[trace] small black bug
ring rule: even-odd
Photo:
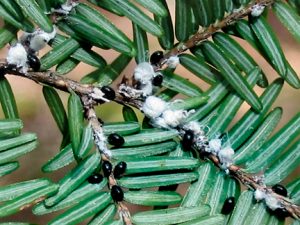
[[[103,86],[102,88],[101,86],[101,90],[104,94],[104,97],[108,99],[109,100],[114,100],[116,96],[115,92],[111,87],[107,86]]]
[[[278,218],[279,220],[283,220],[287,217],[291,215],[290,214],[285,208],[278,208],[274,210],[272,214]]]
[[[282,185],[278,184],[274,184],[276,185],[272,186],[272,190],[276,193],[285,197],[289,196],[288,195],[287,189]]]
[[[121,147],[124,143],[125,142],[123,137],[120,135],[116,133],[113,133],[109,135],[107,141],[108,139],[108,143],[116,147]]]
[[[155,53],[154,51],[150,57],[150,63],[153,65],[158,65],[159,63],[163,58],[163,52],[161,51],[155,51]]]
[[[235,204],[235,199],[234,197],[230,197],[226,199],[222,208],[221,213],[225,215],[229,214],[233,211]]]
[[[160,75],[155,76],[152,81],[152,84],[155,86],[161,86],[161,85],[163,81],[163,76],[159,74]]]
[[[96,184],[100,183],[103,179],[103,176],[100,174],[93,174],[89,177],[88,178],[88,182],[92,184]]]
[[[97,119],[100,124],[103,124],[105,122],[100,118],[98,117]]]
[[[4,76],[6,73],[6,69],[4,67],[0,67],[0,77]]]
[[[190,130],[187,130],[184,135],[182,141],[182,145],[184,150],[189,150],[191,147],[193,143],[194,137],[194,132]]]
[[[123,191],[119,186],[115,185],[114,184],[111,188],[111,196],[114,201],[119,202],[123,200],[124,199],[124,195]]]
[[[126,162],[122,161],[120,162],[115,166],[114,170],[113,174],[114,172],[114,177],[116,178],[120,178],[122,174],[123,175],[125,173],[127,166]]]
[[[108,161],[103,161],[102,166],[102,170],[105,177],[109,177],[111,175],[112,171],[112,164]]]
[[[33,71],[39,71],[41,65],[40,62],[39,58],[33,53],[29,52],[27,55],[27,62],[29,66],[29,67],[33,69]]]

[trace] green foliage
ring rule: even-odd
[[[277,0],[261,16],[242,19],[210,35],[213,39],[207,39],[193,47],[190,52],[179,55],[180,65],[187,69],[197,81],[205,82],[209,87],[206,91],[174,69],[161,69],[164,79],[161,87],[157,87],[157,95],[168,102],[179,94],[185,98],[168,105],[173,110],[195,110],[193,114],[188,115],[186,122],[197,121],[209,129],[206,134],[210,140],[225,134],[235,152],[234,164],[243,167],[242,171],[254,173],[264,172],[266,184],[270,186],[280,182],[285,182],[299,166],[300,160],[299,138],[300,130],[299,113],[278,131],[272,134],[280,120],[284,109],[277,107],[270,111],[285,82],[295,89],[300,89],[300,80],[286,58],[280,42],[268,20],[268,12],[272,11],[276,17],[298,42],[300,41],[300,3],[296,0],[289,1]],[[164,50],[180,49],[193,35],[217,24],[227,15],[234,13],[240,8],[244,8],[253,1],[241,0],[175,0],[175,21],[172,20],[169,0],[89,0],[87,4],[81,2],[65,15],[57,14],[52,21],[51,8],[57,8],[66,1],[30,0],[2,0],[0,4],[0,17],[5,21],[0,30],[0,48],[15,43],[18,32],[32,32],[35,25],[47,32],[53,32],[54,26],[60,31],[49,44],[51,50],[41,56],[41,73],[56,66],[56,72],[61,75],[69,73],[82,63],[92,66],[94,70],[88,74],[82,74],[80,83],[100,87],[111,84],[117,80],[134,57],[137,63],[149,62],[149,35],[153,35]],[[269,213],[265,204],[253,202],[253,190],[242,191],[241,183],[210,162],[200,159],[198,152],[185,150],[181,145],[178,130],[152,128],[146,117],[141,125],[135,112],[129,105],[124,105],[122,110],[124,121],[102,124],[104,136],[114,133],[124,136],[124,145],[120,147],[110,147],[113,165],[124,160],[127,164],[125,175],[115,181],[124,189],[124,199],[127,203],[151,207],[147,211],[134,213],[131,218],[134,224],[201,224],[228,225],[251,224],[271,225],[285,223]],[[91,184],[87,180],[90,175],[101,172],[102,159],[96,148],[93,137],[93,127],[84,112],[81,96],[71,88],[66,110],[59,94],[53,87],[43,86],[43,96],[62,136],[62,143],[55,156],[42,166],[43,173],[53,173],[73,163],[71,169],[56,183],[45,178],[18,182],[0,187],[0,217],[6,217],[32,205],[32,212],[37,216],[59,212],[48,224],[77,224],[88,219],[89,225],[104,224],[124,224],[118,216],[118,207],[113,201],[108,189],[109,179],[105,178],[99,184]],[[5,119],[0,119],[0,178],[19,168],[18,158],[34,150],[37,145],[36,134],[22,132],[23,124],[19,117],[16,101],[8,80],[3,75],[0,79],[0,101]],[[259,67],[254,57],[247,52],[240,40],[246,41],[273,67],[280,77],[269,83],[267,73]],[[132,39],[108,18],[104,10],[115,15],[120,20],[130,20],[133,28]],[[300,204],[300,182],[298,177],[287,185],[289,196],[295,204]],[[220,215],[226,197],[235,196],[237,203],[232,213],[228,215]],[[113,60],[104,58],[93,47],[117,52],[118,56]],[[250,108],[237,122],[230,126],[243,103],[249,104]],[[178,185],[187,184],[187,190],[180,194],[176,190]],[[264,89],[260,97],[255,90],[256,85]],[[300,224],[295,220],[293,224]]]

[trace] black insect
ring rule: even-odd
[[[29,52],[27,55],[27,62],[30,68],[32,68],[33,71],[39,71],[41,64],[39,58],[33,53]]]
[[[187,130],[184,135],[182,141],[182,145],[184,150],[189,150],[193,144],[194,138],[194,132],[190,130]]]
[[[115,166],[114,170],[113,174],[114,172],[114,177],[116,178],[120,178],[125,172],[127,168],[127,166],[126,162],[122,161],[120,162]]]
[[[274,210],[272,214],[276,216],[279,220],[283,220],[287,217],[291,215],[290,214],[285,208],[278,208]]]
[[[103,178],[104,177],[100,174],[93,174],[89,177],[88,178],[88,182],[92,184],[97,184],[101,182],[102,182]]]
[[[221,211],[221,213],[225,215],[230,214],[233,210],[235,206],[235,198],[233,197],[228,197],[225,201]]]
[[[108,139],[108,143],[116,147],[121,147],[124,143],[125,142],[123,137],[120,135],[116,133],[113,133],[109,135],[107,141]]]
[[[124,195],[123,191],[119,186],[115,185],[114,184],[111,188],[111,195],[112,199],[116,202],[119,202],[123,200],[124,199]]]
[[[101,90],[104,94],[104,98],[108,99],[109,100],[114,100],[116,96],[115,92],[111,87],[107,86],[103,86],[102,88],[101,86]]]
[[[161,85],[163,81],[163,77],[160,73],[159,75],[155,76],[152,81],[152,84],[155,86],[161,86]]]
[[[282,185],[278,184],[275,184],[272,188],[272,190],[276,193],[285,197],[289,196],[288,195],[287,189]]]
[[[108,161],[103,161],[102,166],[102,170],[105,177],[109,177],[111,175],[112,171],[112,164]]]
[[[163,58],[163,52],[161,51],[155,51],[150,57],[150,63],[153,65],[158,65],[159,63]]]
[[[4,67],[0,67],[0,77],[3,77],[6,73],[6,68]]]

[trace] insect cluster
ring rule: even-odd
[[[139,82],[138,89],[142,92],[143,106],[140,108],[144,115],[150,119],[150,124],[154,127],[166,129],[174,129],[178,131],[181,139],[183,150],[188,151],[195,149],[203,159],[210,154],[218,157],[219,163],[219,167],[229,174],[229,168],[233,163],[234,151],[230,145],[230,141],[224,141],[221,135],[209,139],[205,131],[209,127],[204,127],[199,123],[195,121],[187,122],[185,120],[189,115],[193,114],[193,110],[173,110],[172,106],[177,100],[167,103],[162,99],[151,94],[156,93],[152,85],[155,84],[161,84],[163,80],[163,76],[161,74],[157,75],[154,71],[157,70],[164,59],[163,51],[155,51],[150,58],[150,63],[145,62],[136,66],[134,73],[134,79]],[[264,200],[266,205],[278,218],[282,219],[290,215],[288,212],[274,196],[273,192],[286,197],[287,195],[286,189],[279,184],[272,187],[272,191],[266,191],[256,190],[254,193],[254,198],[258,201]],[[233,211],[235,204],[235,197],[228,197],[225,201],[222,210],[222,214],[229,214]],[[166,64],[172,69],[173,62],[177,64],[177,56]],[[253,8],[253,13],[263,13],[263,8]]]
[[[91,175],[88,179],[88,182],[92,184],[96,184],[100,183],[103,179],[103,177],[110,178],[108,177],[112,176],[116,179],[118,179],[125,173],[127,166],[126,162],[124,162],[122,161],[115,165],[114,169],[113,166],[109,161],[103,161],[101,166],[103,174],[103,176],[102,175],[98,173],[99,174],[95,174]],[[117,202],[123,201],[124,195],[123,191],[121,187],[115,184],[110,187],[110,189],[111,195],[113,200]]]
[[[51,41],[56,35],[56,30],[54,29],[52,33],[47,33],[40,29],[36,29],[33,33],[24,33],[20,38],[19,42],[11,46],[8,52],[6,59],[9,66],[15,66],[19,71],[23,73],[27,73],[28,69],[30,68],[34,71],[38,71],[41,65],[38,57],[37,56],[38,52],[45,47],[47,43]]]
[[[264,201],[267,207],[269,208],[270,212],[280,219],[282,220],[287,217],[291,215],[290,214],[280,203],[277,199],[273,196],[271,191],[267,189],[261,190],[257,189],[254,193],[254,198],[258,201]],[[283,186],[279,184],[275,184],[271,189],[273,192],[284,197],[288,197],[288,193],[286,188]]]

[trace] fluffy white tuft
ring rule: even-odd
[[[141,92],[142,90],[142,94],[145,98],[146,97],[152,94],[153,92],[153,86],[151,82],[147,82],[149,83],[143,84],[140,88]]]
[[[20,68],[23,73],[26,73],[28,69],[27,60],[27,54],[26,50],[22,44],[18,43],[14,46],[11,46],[8,52],[8,54],[6,58],[8,64],[14,65],[18,68]]]
[[[56,34],[56,30],[55,27],[51,33],[47,33],[41,30],[38,30],[33,36],[30,42],[30,46],[29,46],[32,50],[37,51],[38,51],[44,48],[48,42],[54,38]]]
[[[254,198],[258,201],[262,201],[264,198],[265,200],[266,194],[264,191],[258,189],[256,189],[254,193]]]
[[[112,152],[108,149],[107,145],[107,141],[106,137],[102,131],[98,130],[94,130],[94,138],[95,144],[97,148],[100,153],[106,155],[109,159],[112,155]]]
[[[231,164],[232,166],[233,160],[234,151],[231,147],[227,146],[227,147],[221,149],[218,153],[218,157],[223,167],[224,165],[226,168],[230,166]]]
[[[160,116],[167,108],[167,103],[161,99],[157,97],[153,96],[148,96],[150,97],[147,97],[142,108],[142,110],[146,116],[152,119],[154,119]]]
[[[172,57],[168,58],[166,63],[169,68],[174,69],[176,68],[180,61],[178,56],[170,56]]]
[[[160,117],[155,118],[151,121],[154,126],[162,128],[168,128],[168,129],[177,127],[182,125],[187,117],[192,113],[194,113],[194,110],[186,111],[188,110],[174,110],[166,109],[162,114]]]
[[[57,28],[53,27],[53,31],[51,33],[43,32],[45,31],[40,31],[40,36],[44,37],[44,39],[48,42],[53,39],[56,35],[56,29]]]
[[[183,129],[186,130],[191,130],[193,131],[195,135],[204,135],[203,127],[200,123],[195,121],[192,121],[188,123],[183,126]]]
[[[29,44],[30,49],[31,49],[36,52],[42,49],[46,46],[47,42],[43,36],[39,35],[36,35],[31,38],[30,45]]]
[[[211,139],[209,142],[209,144],[208,151],[214,154],[217,154],[221,149],[221,144],[222,146],[221,139],[219,139],[215,138],[217,139]]]
[[[158,117],[156,118],[151,120],[151,124],[155,127],[162,128],[170,128],[166,122],[162,117]]]
[[[168,126],[173,128],[179,126],[184,120],[187,116],[188,114],[186,110],[174,110],[176,111],[171,110],[167,110],[163,112],[162,117],[167,125]]]
[[[274,211],[275,210],[278,208],[282,207],[281,206],[279,202],[275,197],[270,194],[268,194],[267,196],[266,194],[265,201],[266,205],[272,210]]]
[[[134,71],[134,79],[142,84],[146,84],[152,81],[153,77],[155,77],[155,73],[153,68],[150,63],[144,62],[139,64],[138,64]]]
[[[251,14],[253,17],[257,17],[259,16],[264,12],[265,6],[260,5],[256,4],[253,6],[252,5],[251,11],[252,9]]]
[[[48,42],[54,38],[56,34],[56,31],[55,26],[53,30],[51,33],[48,33],[40,29],[37,29],[35,32],[31,33],[26,33],[26,32],[21,36],[20,40],[23,44],[27,45],[29,42],[29,46],[28,46],[32,51],[36,52],[44,48]]]
[[[78,5],[78,3],[74,2],[66,2],[66,3],[61,5],[60,8],[57,9],[53,9],[52,7],[51,11],[56,13],[68,15],[71,11],[72,9]]]

